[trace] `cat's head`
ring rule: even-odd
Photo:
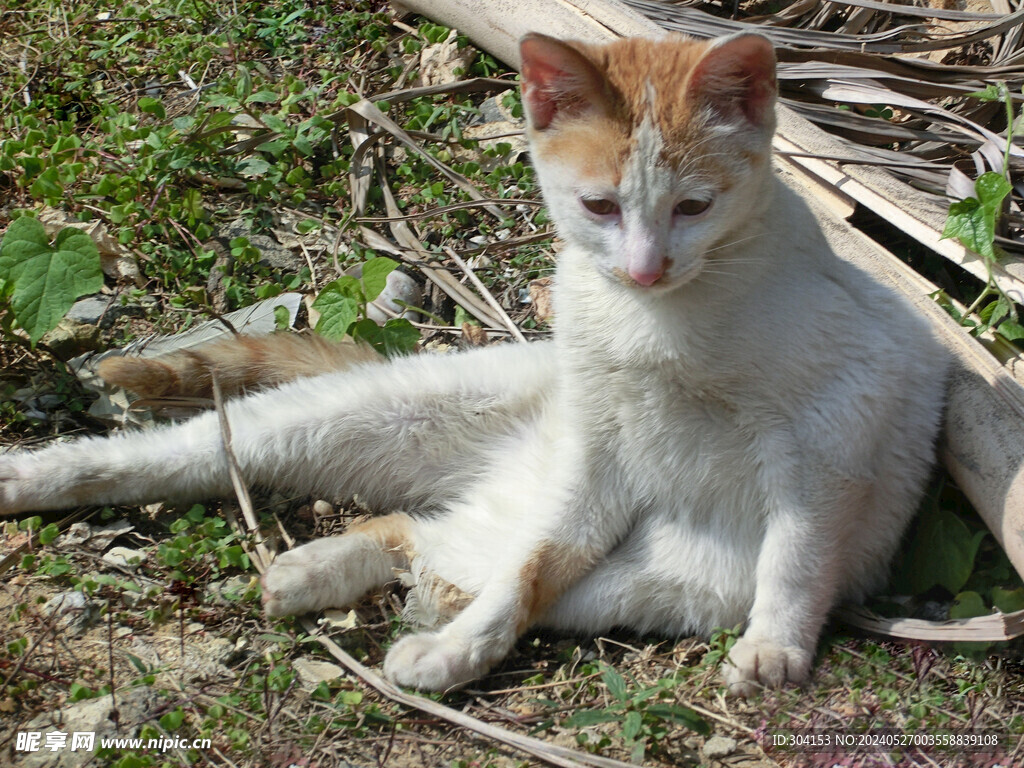
[[[756,34],[740,34],[703,43],[672,34],[660,39],[633,38],[599,46],[529,34],[521,42],[523,100],[534,161],[547,202],[562,237],[590,253],[596,269],[610,279],[637,289],[669,289],[691,281],[753,214],[763,209],[769,173],[776,93],[775,58],[770,41]]]

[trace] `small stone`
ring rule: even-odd
[[[77,322],[66,317],[60,321],[58,325],[43,336],[41,341],[59,357],[63,360],[67,360],[90,351],[94,351],[100,347],[99,330],[96,326]]]
[[[314,516],[319,517],[329,516],[334,514],[334,508],[332,504],[325,500],[315,500],[312,506]]]
[[[164,702],[151,688],[139,687],[119,691],[116,698],[117,722],[114,722],[115,699],[110,695],[78,702],[62,709],[39,715],[21,728],[28,731],[60,731],[70,734],[76,732],[94,732],[96,747],[102,738],[133,736],[141,725],[151,719]],[[94,750],[64,748],[54,752],[46,748],[23,756],[18,764],[23,768],[73,768],[94,762],[95,755]]]
[[[474,123],[490,123],[514,121],[522,122],[522,118],[516,118],[512,113],[511,109],[504,104],[505,99],[514,93],[511,89],[497,94],[484,100],[479,107],[479,114],[471,121]]]
[[[42,612],[46,615],[56,619],[58,628],[63,631],[73,635],[82,634],[99,619],[99,609],[96,604],[88,600],[83,592],[73,590],[60,593],[54,596],[43,605]]]
[[[728,737],[718,735],[714,735],[706,741],[701,750],[703,758],[707,760],[719,760],[732,754],[737,749],[737,743],[735,739]]]
[[[102,560],[112,565],[130,569],[134,569],[148,558],[148,553],[144,550],[130,548],[121,546],[113,547],[102,555]]]
[[[82,323],[92,325],[100,325],[101,320],[105,320],[108,312],[117,306],[110,296],[97,295],[85,298],[75,302],[66,314],[66,318]]]
[[[244,596],[250,585],[250,577],[237,575],[210,582],[207,587],[208,596],[217,604],[228,605],[236,603]]]
[[[120,599],[124,606],[128,608],[136,608],[146,599],[146,595],[142,592],[136,591],[129,589],[124,589],[120,591]]]
[[[215,230],[215,237],[223,241],[226,247],[230,248],[230,241],[242,237],[246,238],[250,246],[261,252],[260,264],[285,272],[298,272],[306,263],[304,257],[285,247],[271,237],[263,234],[253,233],[250,226],[243,219],[239,219],[220,226]]]
[[[92,529],[89,523],[85,522],[76,522],[71,525],[58,541],[58,545],[62,548],[74,546],[82,544],[88,540],[92,534]]]

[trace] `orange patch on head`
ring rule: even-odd
[[[542,133],[533,138],[534,150],[543,155],[558,158],[560,162],[570,165],[581,178],[589,181],[608,184],[617,187],[621,182],[625,166],[631,154],[632,142],[629,134],[621,124],[607,118],[595,116],[572,121],[571,130],[563,131],[555,130]]]
[[[662,40],[627,38],[605,45],[570,44],[588,59],[605,82],[600,108],[588,113],[567,115],[554,121],[549,129],[530,132],[534,151],[543,156],[556,158],[572,167],[584,178],[618,186],[635,146],[635,130],[647,120],[660,131],[666,150],[660,161],[677,167],[706,136],[701,124],[694,125],[693,104],[686,99],[685,85],[688,73],[702,56],[708,44],[675,35]]]
[[[591,87],[586,91],[593,108],[557,116],[548,129],[532,131],[532,140],[537,154],[561,159],[586,176],[618,184],[635,143],[635,130],[647,121],[661,134],[663,149],[656,161],[677,169],[717,154],[708,124],[717,109],[730,120],[748,107],[754,112],[769,102],[767,94],[774,93],[774,58],[758,58],[766,42],[753,35],[714,47],[710,42],[693,40],[680,35],[669,35],[659,39],[627,38],[603,46],[572,42],[564,43],[587,60],[588,77],[602,79],[603,88]],[[763,162],[764,152],[747,157],[739,146],[733,159],[750,164]],[[749,78],[743,67],[751,67],[749,79],[755,85],[744,91]],[[700,170],[715,172],[720,170],[708,167]]]

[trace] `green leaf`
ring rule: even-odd
[[[997,84],[989,84],[986,88],[980,91],[971,92],[965,95],[984,101],[995,101],[1002,100],[1003,94]]]
[[[42,523],[42,518],[39,516],[34,516],[21,520],[18,524],[18,529],[21,531],[30,531],[38,529]]]
[[[634,705],[634,706],[648,699],[658,695],[663,689],[658,686],[651,686],[651,687],[638,691],[631,696],[631,701]]]
[[[286,121],[272,114],[261,115],[260,120],[270,129],[278,133],[287,133],[289,130],[289,126]]]
[[[711,726],[693,710],[684,706],[673,704],[654,704],[646,709],[649,715],[665,721],[685,726],[699,734],[704,735],[710,734]]]
[[[283,305],[276,305],[273,310],[275,325],[277,330],[282,330],[287,329],[290,325],[290,313],[288,308]]]
[[[183,708],[179,707],[162,716],[159,720],[160,725],[165,731],[174,732],[180,728],[184,719],[184,713]]]
[[[68,700],[74,702],[80,701],[86,699],[92,698],[97,694],[91,689],[78,683],[72,683],[69,688],[68,693]]]
[[[419,331],[407,320],[403,318],[394,318],[389,320],[382,326],[377,325],[373,320],[365,319],[358,322],[352,329],[353,338],[368,343],[384,356],[393,357],[411,353],[416,350],[420,337]]]
[[[994,606],[1004,613],[1009,613],[1024,610],[1024,588],[1019,588],[1011,590],[1000,587],[993,587],[992,592],[992,601]]]
[[[622,734],[623,738],[627,741],[633,741],[639,736],[642,730],[643,720],[641,713],[636,711],[627,712],[623,723]]]
[[[1009,182],[1001,173],[987,172],[979,177],[975,183],[976,196],[951,204],[942,238],[954,237],[967,247],[987,259],[993,260],[997,258],[994,243],[996,221],[1001,213],[1003,200],[1012,188]]]
[[[52,542],[59,534],[59,529],[57,525],[53,523],[50,523],[39,532],[39,541],[41,545],[46,545]]]
[[[976,531],[973,536],[967,525],[954,513],[939,507],[927,509],[922,513],[909,557],[908,576],[913,594],[921,594],[939,584],[953,594],[957,594],[965,585],[973,570],[975,557],[979,546],[985,535],[985,531]]]
[[[639,739],[634,745],[630,753],[630,759],[632,763],[638,765],[642,764],[645,755],[647,750],[647,743],[646,739]]]
[[[55,327],[79,297],[97,292],[104,286],[98,250],[90,235],[70,227],[60,231],[53,246],[48,243],[42,224],[32,219],[22,218],[13,222],[0,245],[0,279],[14,284],[10,307],[19,326],[29,333],[30,341],[34,344],[48,331]]]
[[[373,301],[379,296],[386,286],[387,276],[398,267],[398,263],[388,257],[374,257],[365,262],[362,268],[362,280],[367,301]]]
[[[344,337],[349,328],[358,318],[364,303],[361,284],[352,276],[343,276],[324,287],[312,306],[321,314],[315,330],[326,338],[338,340]]]
[[[1012,320],[1008,320],[999,324],[995,330],[1006,339],[1011,341],[1024,340],[1024,325]]]
[[[64,192],[64,188],[60,180],[59,168],[55,167],[50,167],[41,172],[36,178],[30,187],[30,191],[33,196],[40,198],[57,198],[62,196]]]
[[[166,110],[162,102],[157,99],[150,97],[141,97],[138,101],[138,107],[141,112],[152,114],[161,120],[166,118]]]
[[[28,241],[44,246],[49,245],[49,240],[46,234],[44,226],[37,220],[28,216],[22,216],[11,223],[0,244],[0,253],[9,242],[18,241]]]
[[[248,176],[261,176],[267,172],[271,167],[270,163],[262,158],[257,156],[250,156],[240,163],[238,167],[238,171],[241,175]]]
[[[267,90],[262,90],[248,96],[245,101],[246,104],[259,103],[273,103],[278,100],[278,96],[275,92]]]
[[[383,350],[385,355],[389,357],[413,353],[417,350],[420,339],[420,331],[405,318],[395,318],[387,320],[382,329]]]
[[[144,675],[149,673],[151,671],[149,666],[138,657],[125,651],[124,654],[132,665],[139,673]]]
[[[605,664],[602,673],[602,678],[610,693],[615,699],[621,702],[628,701],[629,697],[625,680],[615,669]]]
[[[621,720],[622,714],[608,710],[583,710],[575,713],[562,722],[562,726],[569,728],[583,728],[603,723]]]
[[[971,591],[966,591],[957,594],[951,607],[949,613],[951,619],[962,619],[988,615],[992,612],[978,593]]]

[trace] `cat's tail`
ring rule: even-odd
[[[312,334],[277,333],[264,336],[239,335],[190,350],[181,350],[160,357],[150,358],[126,356],[108,358],[100,362],[97,372],[107,383],[124,388],[146,398],[186,397],[211,399],[214,375],[225,398],[250,389],[277,385],[300,377],[345,369],[354,365],[382,360],[379,354],[367,345],[355,343],[336,343]]]

